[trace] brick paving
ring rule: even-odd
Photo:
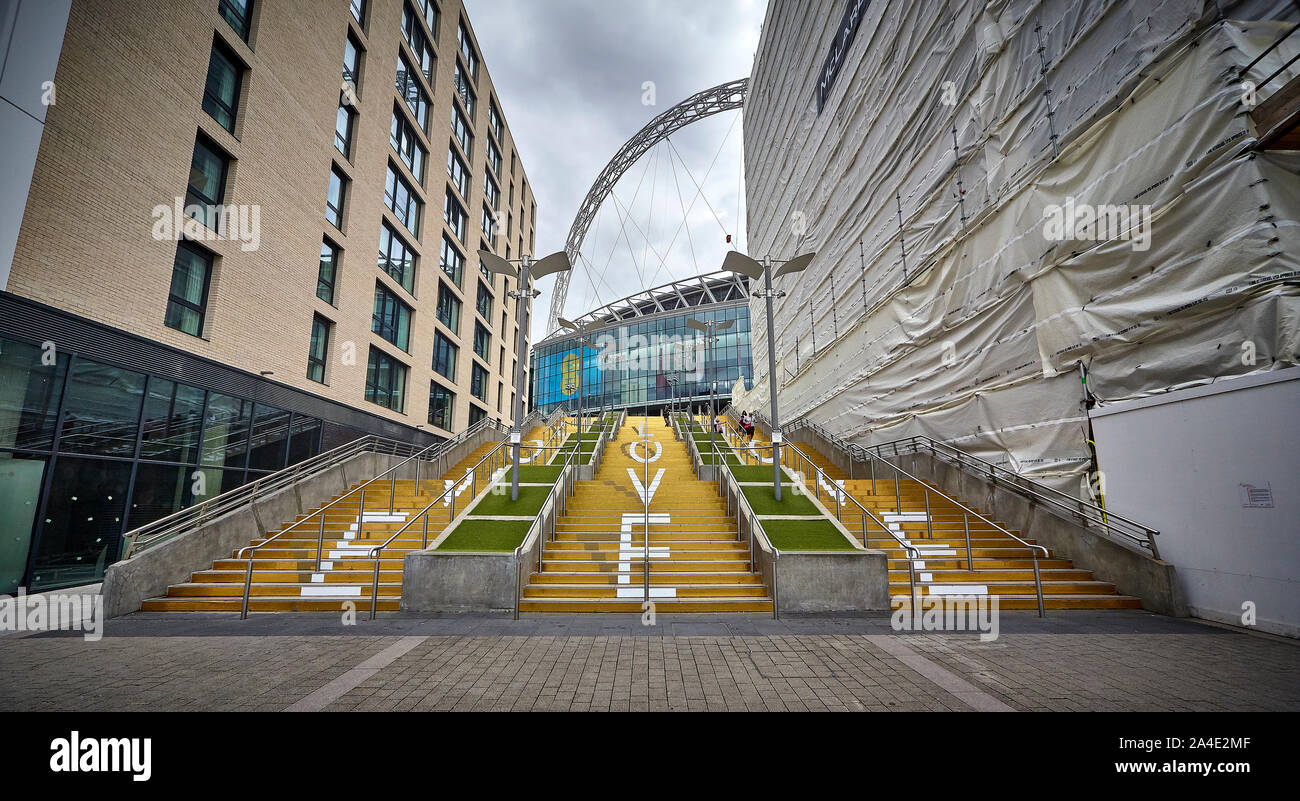
[[[108,622],[103,640],[93,643],[69,632],[0,636],[0,710],[75,711],[115,710],[284,710],[316,692],[308,707],[332,710],[609,710],[753,711],[757,710],[964,711],[981,700],[1019,710],[1300,710],[1300,642],[1134,612],[1056,612],[1041,620],[1029,614],[1003,613],[1000,639],[985,643],[970,633],[891,633],[887,614],[775,620],[756,616],[662,618],[658,626],[642,627],[637,616],[536,616],[517,621],[499,618],[389,616],[345,628],[334,615],[263,615],[242,622],[229,615],[134,615]],[[888,651],[871,640],[888,634]],[[404,637],[415,647],[392,649]],[[396,656],[374,660],[387,649]]]

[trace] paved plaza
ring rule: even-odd
[[[235,615],[142,613],[108,621],[102,639],[92,643],[73,631],[0,635],[0,711],[179,710],[623,711],[628,710],[756,711],[760,710],[949,711],[1221,711],[1300,710],[1300,642],[1135,611],[1098,612],[1002,613],[999,639],[982,643],[974,633],[894,633],[887,614],[774,619],[750,615],[660,617],[654,626],[642,626],[639,617],[619,615],[430,618],[391,614],[345,627],[334,614]]]

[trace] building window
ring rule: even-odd
[[[415,75],[415,69],[411,66],[404,53],[399,53],[395,82],[397,90],[416,119],[420,128],[427,131],[430,98]]]
[[[437,307],[437,319],[441,322],[454,334],[458,335],[461,310],[461,302],[446,283],[439,282],[439,291]]]
[[[444,218],[458,240],[466,242],[467,213],[449,187],[446,191],[444,210]]]
[[[395,150],[417,180],[423,185],[424,181],[424,166],[427,156],[427,151],[420,143],[413,127],[402,112],[395,106],[390,130],[390,143]]]
[[[485,204],[482,208],[482,230],[488,241],[495,245],[497,234],[497,224],[495,212]]]
[[[449,339],[439,332],[436,332],[434,338],[434,349],[432,369],[450,380],[454,383],[458,350]]]
[[[488,372],[477,363],[472,363],[471,368],[471,385],[470,390],[472,395],[480,400],[487,402]]]
[[[473,346],[474,353],[480,357],[486,363],[490,363],[490,331],[476,321],[474,333]]]
[[[365,388],[365,399],[396,412],[402,412],[404,408],[404,393],[408,366],[371,345],[369,352],[369,358]]]
[[[331,322],[319,315],[314,314],[310,340],[307,377],[314,382],[325,384],[328,344]]]
[[[410,324],[412,309],[380,283],[376,283],[372,324],[372,331],[404,351],[409,351]]]
[[[202,108],[225,129],[233,133],[237,111],[242,73],[242,69],[226,48],[218,43],[212,47],[202,104]]]
[[[499,358],[498,367],[499,371],[504,374],[505,368],[504,358],[505,356],[505,349],[503,345],[499,349]]]
[[[437,40],[439,30],[440,14],[436,0],[414,0],[416,7],[419,8],[426,21],[435,41]]]
[[[486,139],[486,147],[488,162],[497,175],[501,175],[502,157],[499,149],[491,139]]]
[[[457,62],[454,72],[454,82],[457,93],[465,109],[466,113],[470,119],[474,119],[476,115],[476,97],[471,87],[469,82],[465,77],[462,70],[461,65]]]
[[[511,160],[510,175],[513,179],[515,173],[517,158],[517,154],[513,149],[511,155]]]
[[[463,152],[468,155],[472,154],[473,150],[473,135],[470,130],[469,125],[464,116],[459,109],[453,105],[452,110],[452,118],[451,122],[453,134],[460,145]]]
[[[409,5],[403,7],[402,27],[405,38],[416,58],[422,73],[432,87],[434,79],[435,56],[427,38],[424,28]]]
[[[409,245],[385,222],[381,222],[381,235],[378,265],[408,292],[413,293],[415,269],[415,257]]]
[[[490,98],[489,105],[489,127],[499,142],[503,139],[503,124],[494,100]]]
[[[350,0],[350,10],[355,20],[361,25],[363,30],[365,29],[365,13],[367,4],[365,0]]]
[[[326,240],[322,242],[318,275],[317,297],[334,306],[335,293],[339,255],[339,248]]]
[[[468,198],[470,194],[470,174],[463,161],[456,152],[455,147],[449,145],[448,164],[447,171],[454,185],[459,191],[463,198]]]
[[[335,135],[334,139],[336,149],[346,158],[350,158],[350,152],[354,123],[354,113],[345,106],[340,105],[337,113]]]
[[[194,336],[201,336],[204,321],[213,257],[207,252],[183,240],[178,246],[174,262],[168,301],[165,316],[165,325]]]
[[[428,423],[448,431],[451,430],[454,412],[455,394],[436,382],[431,382],[428,419]]]
[[[470,403],[468,426],[472,426],[484,419],[487,415],[487,411]]]
[[[421,204],[408,182],[401,176],[390,161],[388,168],[386,180],[385,197],[386,204],[402,224],[418,238]]]
[[[458,288],[462,286],[463,269],[465,261],[465,257],[445,233],[442,240],[441,257],[441,266],[443,271]]]
[[[491,320],[493,297],[488,286],[480,281],[478,285],[477,293],[476,306],[478,313],[482,316],[484,320]]]
[[[458,46],[461,54],[464,58],[471,78],[476,82],[478,75],[478,57],[463,19],[460,19],[458,29]]]
[[[326,218],[335,228],[342,229],[343,212],[346,195],[348,180],[338,167],[334,166],[331,171],[327,207]]]
[[[349,33],[346,38],[345,49],[345,55],[342,73],[343,80],[351,84],[355,88],[359,85],[360,77],[361,56],[362,48],[358,41]]]
[[[186,213],[212,230],[217,230],[219,213],[218,208],[223,198],[229,159],[219,152],[211,142],[201,135],[196,140],[192,158],[186,197]]]
[[[251,25],[252,0],[219,0],[219,12],[244,42],[248,41]]]
[[[500,210],[500,192],[499,187],[496,182],[489,173],[484,172],[484,184],[485,194],[488,204],[495,210]]]

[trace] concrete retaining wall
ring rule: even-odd
[[[518,592],[518,564],[514,553],[437,552],[431,549],[407,554],[405,558],[401,610],[406,611],[431,612],[512,612]]]
[[[806,552],[781,551],[774,563],[776,572],[778,613],[864,611],[890,609],[887,556],[880,550]]]

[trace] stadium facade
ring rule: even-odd
[[[1257,604],[1272,631],[1300,634],[1300,427],[1295,414],[1300,395],[1300,160],[1260,115],[1271,102],[1296,90],[1297,11],[1293,3],[1125,0],[889,3],[863,0],[771,0],[746,98],[744,140],[750,255],[786,259],[811,250],[818,254],[805,273],[777,281],[775,378],[758,359],[753,389],[737,403],[766,408],[769,380],[777,380],[782,420],[806,419],[866,447],[922,435],[1160,527],[1162,556],[1178,566],[1194,615],[1238,623],[1244,604]],[[764,353],[769,334],[755,304],[753,347]]]
[[[579,392],[579,358],[582,364],[581,391],[583,409],[648,409],[653,413],[676,402],[705,408],[713,382],[717,382],[718,402],[725,405],[739,380],[753,378],[750,339],[750,314],[746,279],[727,273],[713,273],[666,284],[608,304],[572,321],[586,331],[587,345],[580,344],[574,331],[563,329],[536,344],[532,354],[531,407],[547,414],[562,404],[576,411]],[[711,343],[686,323],[693,318],[700,321],[735,321]]]

